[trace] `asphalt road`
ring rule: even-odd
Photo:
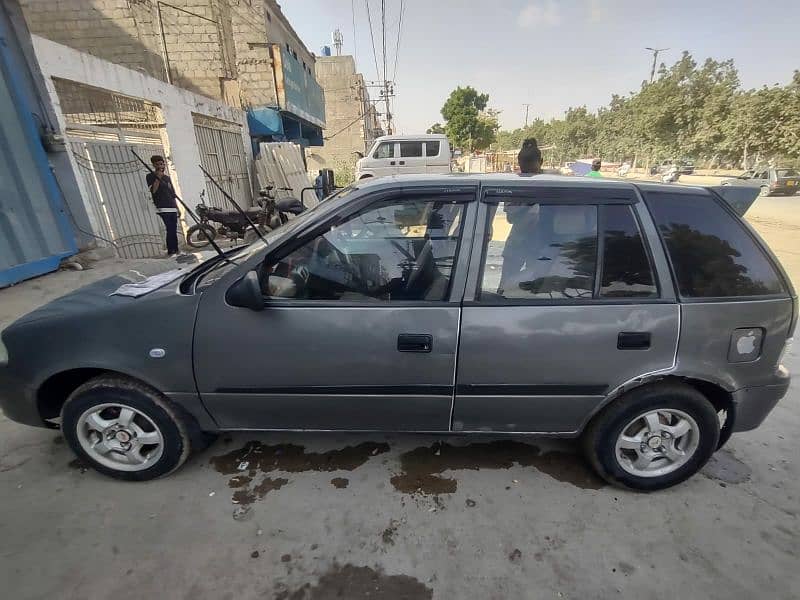
[[[646,496],[604,486],[589,470],[572,443],[522,439],[326,434],[237,434],[223,437],[167,479],[140,484],[122,483],[105,478],[75,462],[58,432],[19,426],[0,415],[0,581],[8,598],[277,598],[281,599],[512,598],[796,598],[800,587],[800,470],[796,459],[800,454],[800,386],[796,383],[759,430],[735,436],[701,473],[679,487]],[[120,263],[81,273],[60,273],[0,292],[0,323],[86,281],[122,267]],[[787,357],[788,367],[800,373],[798,350]],[[134,266],[145,271],[159,266],[148,262]]]

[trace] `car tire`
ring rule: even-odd
[[[761,186],[759,192],[759,196],[764,197],[766,197],[770,195],[770,191],[768,186]]]
[[[101,473],[114,478],[131,481],[144,481],[164,476],[178,469],[186,460],[193,449],[202,449],[205,439],[196,422],[185,410],[171,402],[156,390],[138,381],[118,376],[99,376],[78,387],[69,397],[61,410],[61,426],[64,437],[77,457]]]
[[[692,387],[678,383],[662,383],[631,390],[606,407],[592,421],[584,434],[584,449],[590,462],[599,475],[609,483],[633,490],[647,492],[667,488],[682,482],[698,471],[708,460],[717,448],[720,432],[719,418],[714,408],[705,396]]]

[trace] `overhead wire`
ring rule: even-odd
[[[351,0],[352,30],[353,28],[353,52],[354,60],[357,65],[357,43],[356,30],[355,7],[355,0]]]
[[[397,71],[399,50],[401,41],[402,30],[402,26],[404,10],[404,0],[401,0],[400,7],[398,26],[397,43],[396,43],[394,67],[392,81],[396,80],[396,75]]]
[[[371,20],[371,14],[369,4],[369,0],[365,0],[365,3],[367,14],[373,53],[376,71],[376,77],[380,77],[380,70],[378,64],[377,54],[375,45],[373,28]]]

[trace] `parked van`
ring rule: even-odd
[[[444,134],[426,134],[424,135],[402,135],[384,136],[377,138],[367,155],[359,160],[356,165],[356,180],[372,177],[379,177],[403,174],[421,174],[425,173],[438,174],[451,172],[450,164],[451,154],[449,142]]]

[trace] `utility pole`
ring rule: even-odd
[[[529,127],[528,126],[529,118],[529,109],[531,105],[532,104],[526,103],[522,103],[525,108],[525,128]]]
[[[386,13],[385,0],[381,0],[381,7],[382,33],[383,63],[383,78],[384,88],[383,93],[385,101],[386,110],[387,132],[388,136],[392,134],[392,119],[389,96],[389,83],[387,79],[387,65],[386,42],[386,22],[385,15]]]
[[[650,77],[650,83],[652,83],[654,79],[656,68],[657,63],[657,59],[659,52],[667,51],[671,48],[658,48],[646,47],[645,49],[653,53],[653,59]]]

